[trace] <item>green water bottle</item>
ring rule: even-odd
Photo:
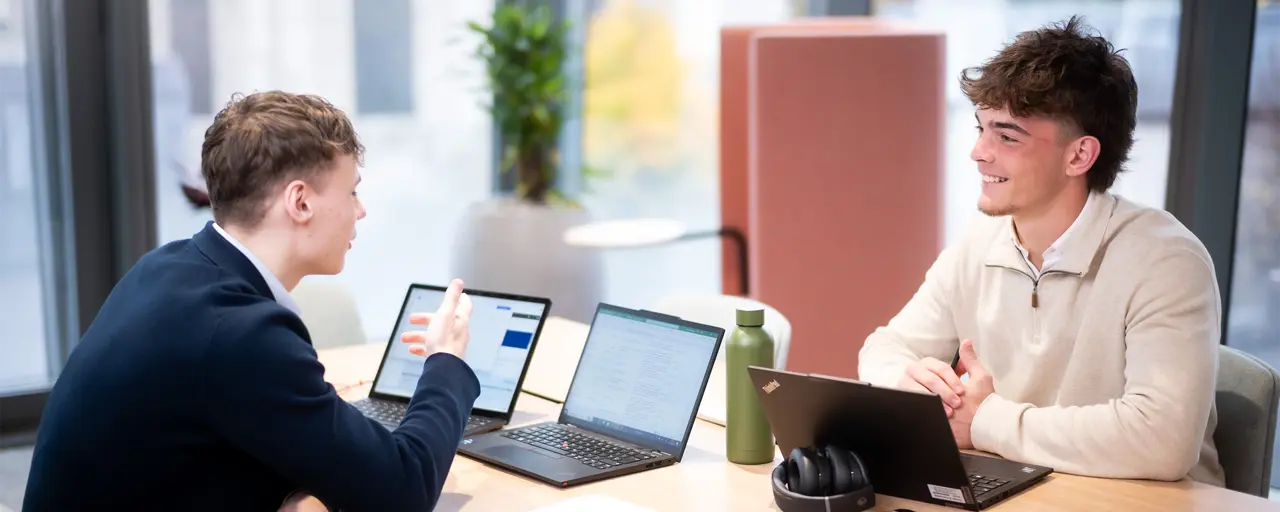
[[[726,345],[726,454],[730,462],[741,464],[763,464],[773,461],[775,452],[771,429],[759,400],[755,387],[748,373],[748,366],[773,367],[774,341],[764,329],[764,311],[760,309],[736,310],[736,328],[731,334]]]

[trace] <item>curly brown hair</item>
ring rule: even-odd
[[[214,219],[221,224],[231,223],[248,228],[256,227],[263,216],[264,202],[272,187],[292,179],[308,179],[329,168],[337,155],[353,155],[359,163],[365,151],[350,120],[341,110],[319,96],[272,91],[246,95],[234,94],[228,105],[216,115],[212,124],[206,131],[202,149],[201,172],[205,180]]]
[[[1063,123],[1068,134],[1093,136],[1100,141],[1100,153],[1086,176],[1090,190],[1106,191],[1113,185],[1132,148],[1136,123],[1137,86],[1128,62],[1104,37],[1088,34],[1080,17],[1074,15],[1069,20],[1019,34],[1014,41],[981,66],[967,68],[960,75],[960,88],[972,103],[981,108],[1006,109],[1016,117],[1042,116],[1057,119]]]

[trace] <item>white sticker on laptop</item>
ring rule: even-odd
[[[964,495],[960,489],[946,487],[928,484],[930,494],[933,498],[958,503],[965,503]]]

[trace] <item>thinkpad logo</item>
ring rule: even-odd
[[[1024,467],[1023,469],[1022,467],[1022,472],[1027,473],[1029,474],[1034,472],[1035,470],[1034,468],[1030,467]]]
[[[768,395],[781,386],[775,379],[767,384],[762,388]]]
[[[469,438],[468,439],[464,439],[461,443],[465,445],[470,444],[475,440]]]

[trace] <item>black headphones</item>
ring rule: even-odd
[[[821,448],[805,447],[793,449],[789,457],[777,466],[772,473],[772,485],[775,502],[783,512],[824,512],[861,511],[871,509],[875,504],[875,495],[865,466],[856,453],[836,446],[826,446]]]

